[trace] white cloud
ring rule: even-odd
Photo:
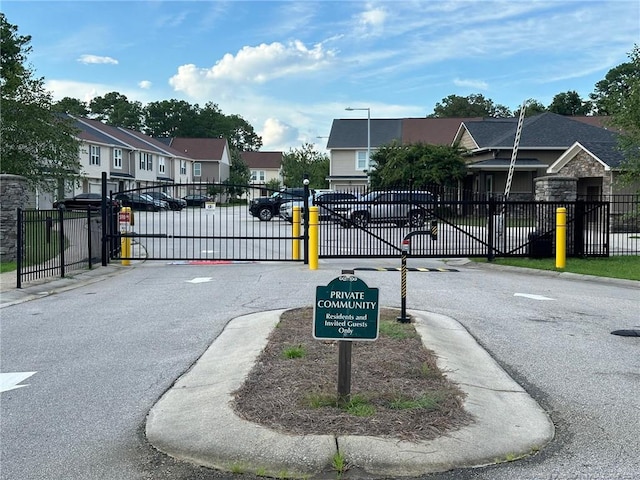
[[[467,87],[480,90],[487,90],[488,86],[487,82],[480,80],[463,79],[455,78],[453,82],[455,86],[462,87]]]
[[[85,54],[78,57],[78,62],[86,64],[118,64],[118,60],[111,57],[105,56],[101,56]]]
[[[279,120],[274,118],[267,118],[264,123],[261,131],[257,132],[262,138],[264,146],[271,150],[270,146],[290,144],[295,143],[298,139],[298,130],[290,125],[286,124]]]
[[[152,82],[147,80],[143,80],[138,83],[138,86],[142,89],[150,89],[152,85]]]
[[[387,17],[387,13],[385,9],[381,8],[375,8],[368,4],[368,9],[360,14],[360,21],[362,25],[368,26],[372,28],[379,28],[383,26]]]
[[[227,53],[210,68],[200,68],[193,64],[189,64],[180,66],[176,75],[169,79],[169,83],[177,91],[182,91],[191,97],[198,98],[211,92],[215,85],[217,94],[223,93],[219,90],[236,89],[243,84],[260,84],[284,77],[292,77],[317,71],[327,67],[334,59],[335,51],[324,49],[320,43],[309,49],[300,41],[293,41],[286,44],[276,42],[269,44],[262,44],[256,47],[244,46],[235,56]]]

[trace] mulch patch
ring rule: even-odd
[[[337,408],[338,342],[313,339],[312,333],[313,308],[300,308],[284,312],[278,325],[271,333],[268,343],[242,387],[235,393],[234,406],[236,413],[245,419],[276,430],[292,434],[365,435],[402,439],[411,441],[432,439],[471,422],[471,417],[463,408],[464,393],[437,368],[435,354],[424,347],[412,324],[401,324],[396,321],[398,311],[383,308],[380,313],[380,335],[376,341],[354,341],[352,346],[351,409]],[[304,349],[304,355],[297,358],[286,358],[283,352]],[[385,333],[390,329],[397,334],[391,336]]]

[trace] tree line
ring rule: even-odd
[[[31,36],[18,34],[18,27],[9,23],[4,14],[0,13],[1,99],[0,138],[2,149],[0,172],[20,175],[35,184],[57,184],[61,180],[76,180],[80,167],[78,155],[79,144],[71,121],[63,113],[93,118],[110,125],[133,129],[154,137],[225,138],[230,144],[232,162],[230,184],[248,183],[250,174],[240,155],[241,151],[258,151],[262,146],[262,139],[248,122],[239,115],[225,115],[213,101],[202,106],[177,99],[157,101],[143,105],[117,92],[111,92],[86,102],[68,96],[56,102],[44,87],[44,79],[36,77],[26,58],[31,51]],[[640,48],[635,44],[628,61],[613,68],[596,85],[588,99],[582,99],[575,90],[557,94],[547,107],[533,98],[526,101],[526,115],[534,115],[547,111],[563,115],[607,115],[612,126],[623,131],[621,144],[626,160],[623,167],[625,179],[640,179]],[[389,145],[381,148],[371,157],[377,169],[370,172],[373,184],[379,186],[415,178],[416,171],[420,172],[420,182],[443,184],[455,181],[464,166],[463,152],[456,146],[408,145]],[[330,162],[326,154],[317,152],[312,144],[304,143],[301,148],[293,149],[283,155],[284,185],[296,185],[304,172],[309,174],[312,188],[326,188]],[[479,94],[466,96],[450,95],[437,103],[429,117],[509,117],[519,115],[519,110],[513,111]]]

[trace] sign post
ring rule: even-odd
[[[326,286],[316,286],[316,299],[314,309],[313,336],[315,339],[338,340],[339,348],[338,387],[338,403],[344,405],[350,401],[351,368],[351,359],[352,341],[372,341],[378,339],[379,327],[379,307],[378,300],[379,292],[377,288],[369,288],[364,281],[353,275],[353,271],[343,271],[342,275],[334,279]]]

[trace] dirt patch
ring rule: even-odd
[[[351,402],[339,408],[337,400],[338,342],[317,340],[312,337],[312,308],[301,308],[284,312],[279,323],[270,336],[268,343],[244,384],[235,394],[234,407],[238,415],[246,419],[279,431],[295,434],[366,435],[414,440],[432,439],[468,423],[472,420],[462,407],[464,393],[437,368],[435,355],[424,347],[412,323],[397,323],[398,310],[381,309],[379,338],[373,342],[355,341],[352,347]]]

